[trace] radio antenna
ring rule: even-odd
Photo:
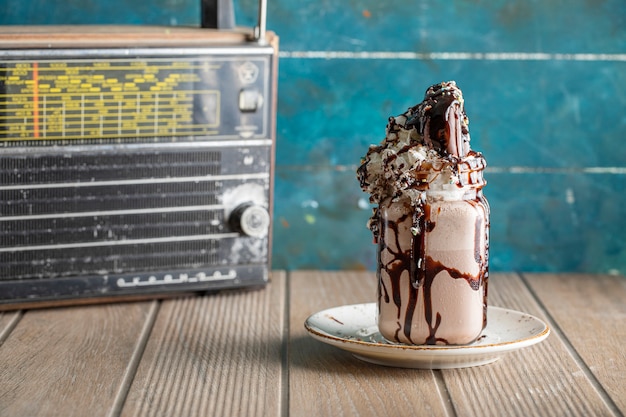
[[[201,28],[224,29],[235,29],[235,20],[234,9],[232,0],[201,0]]]
[[[265,37],[266,33],[267,11],[267,0],[259,0],[258,21],[257,25],[255,28],[255,39],[261,44],[267,43]]]

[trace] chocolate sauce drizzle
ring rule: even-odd
[[[468,119],[463,108],[461,93],[454,82],[445,82],[432,85],[427,90],[422,102],[410,108],[406,113],[408,117],[404,127],[406,129],[416,128],[425,143],[443,155],[448,154],[450,140],[454,140],[455,136],[459,135],[464,143],[463,148],[469,149],[469,138]],[[455,115],[460,119],[460,132],[451,132],[451,128],[454,124],[448,119],[448,111],[456,101],[459,105],[459,114]],[[466,153],[459,148],[454,156],[462,156]]]

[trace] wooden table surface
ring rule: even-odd
[[[302,325],[309,315],[327,307],[374,301],[376,281],[371,272],[276,271],[267,289],[163,300],[9,312],[0,313],[0,416],[333,416],[625,416],[626,410],[626,278],[613,276],[536,274],[492,274],[490,281],[490,304],[527,312],[545,320],[553,330],[548,339],[536,345],[507,354],[495,363],[472,368],[448,370],[421,370],[384,367],[359,361],[348,353],[310,338]]]

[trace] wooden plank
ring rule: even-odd
[[[164,301],[155,322],[154,327],[122,411],[122,416],[145,416],[149,415],[176,416],[279,416],[281,412],[282,359],[285,305],[285,273],[273,271],[270,285],[261,290],[228,292],[201,297]]]
[[[415,415],[446,416],[446,401],[442,401],[438,379],[432,371],[383,367],[362,362],[348,353],[314,340],[308,336],[303,326],[304,321],[309,315],[326,308],[348,304],[371,302],[375,300],[376,282],[374,274],[361,272],[341,272],[300,271],[290,274],[290,281],[289,372],[289,416],[384,416]]]
[[[120,385],[128,371],[127,364],[131,362],[153,303],[123,304],[27,311],[0,348],[0,416],[83,416],[87,412],[92,416],[106,416],[116,402]]]
[[[626,318],[626,281],[625,277],[576,274],[563,275],[559,274],[533,274],[524,276],[530,287],[570,343],[622,414],[626,414]]]
[[[444,378],[458,415],[483,417],[508,415],[557,416],[589,416],[594,415],[611,416],[613,411],[605,403],[568,349],[561,335],[554,330],[548,339],[537,345],[507,354],[495,363],[486,366],[457,370],[443,371]],[[546,320],[545,314],[529,290],[518,276],[513,274],[493,274],[490,281],[489,294],[489,304],[526,312]]]

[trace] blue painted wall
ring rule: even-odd
[[[382,140],[387,118],[420,101],[427,85],[454,78],[464,92],[474,148],[483,152],[489,163],[487,194],[492,207],[491,268],[498,271],[573,271],[626,273],[626,2],[619,0],[442,1],[374,0],[270,0],[268,26],[281,36],[274,243],[274,268],[374,269],[375,250],[365,223],[370,213],[367,198],[359,189],[354,172],[368,145]],[[90,23],[197,25],[199,21],[199,2],[190,0],[0,0],[0,24],[57,24]],[[250,25],[255,21],[256,1],[250,0],[235,2],[238,24]]]

